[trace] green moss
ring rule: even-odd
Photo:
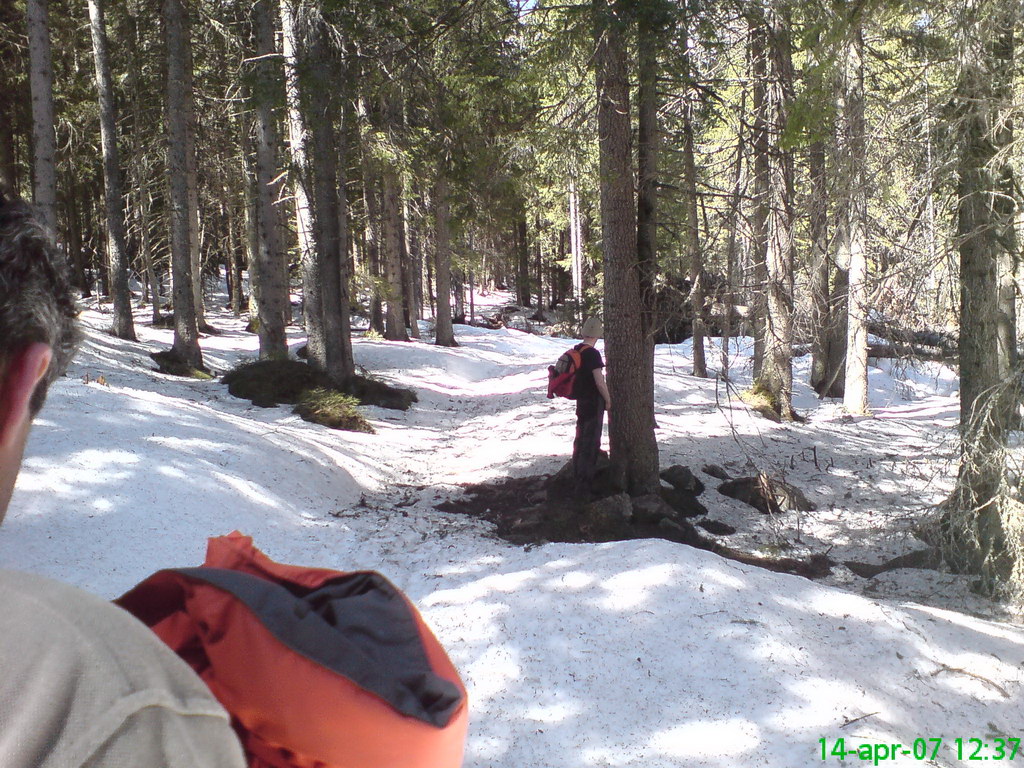
[[[328,388],[316,388],[303,393],[293,411],[305,420],[336,429],[368,433],[376,432],[357,409],[358,399]]]
[[[753,410],[768,419],[777,422],[781,421],[778,402],[762,383],[756,382],[752,387],[739,393],[739,398]]]

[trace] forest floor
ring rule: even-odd
[[[466,487],[518,479],[529,487],[565,464],[571,452],[574,419],[571,402],[544,398],[546,366],[571,342],[512,330],[456,326],[458,349],[434,348],[426,338],[406,344],[356,338],[355,361],[372,375],[416,391],[420,399],[408,412],[361,407],[377,434],[338,432],[304,422],[287,407],[264,409],[232,397],[219,381],[184,380],[155,372],[147,353],[170,346],[171,332],[148,327],[140,310],[137,345],[102,333],[110,318],[105,307],[85,311],[86,342],[67,376],[57,383],[33,431],[10,513],[0,533],[0,563],[62,579],[113,598],[158,568],[199,564],[207,537],[241,529],[276,560],[348,570],[379,569],[413,597],[466,679],[472,706],[466,768],[840,765],[820,752],[843,736],[848,746],[944,738],[932,765],[958,765],[953,739],[1018,737],[1024,698],[1024,631],[1006,608],[972,594],[967,579],[938,571],[901,569],[863,580],[840,564],[818,581],[771,572],[661,539],[585,544],[502,541],[487,520],[436,509],[463,500]],[[730,357],[731,383],[691,377],[690,345],[658,346],[656,357],[657,432],[662,465],[686,464],[707,486],[700,498],[712,518],[737,529],[716,541],[755,555],[879,562],[923,547],[912,532],[946,494],[955,475],[956,376],[936,364],[871,369],[871,417],[851,419],[798,383],[794,401],[805,421],[778,425],[753,414],[735,395],[749,383],[749,343],[742,340]],[[700,471],[713,463],[735,476],[765,472],[803,489],[817,509],[768,516],[717,492],[717,481]],[[256,354],[257,341],[240,320],[212,311],[209,320],[222,332],[201,339],[207,364],[221,373]],[[885,765],[920,765],[922,761],[901,753]],[[807,359],[796,360],[795,379],[805,382]],[[305,341],[291,328],[293,350]]]

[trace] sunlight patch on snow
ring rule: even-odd
[[[158,473],[170,478],[177,480],[181,480],[185,481],[189,480],[189,476],[179,468],[171,466],[160,466],[155,468]]]
[[[777,637],[768,637],[760,640],[756,645],[751,648],[751,655],[756,658],[776,664],[786,662],[799,667],[807,666],[807,654],[805,650],[788,642],[784,642]],[[769,624],[769,631],[778,632],[777,628]]]
[[[582,710],[578,702],[556,702],[549,704],[537,705],[528,709],[524,713],[524,718],[539,722],[552,724],[562,722],[582,714]]]
[[[509,738],[492,734],[485,734],[472,739],[467,746],[467,753],[479,759],[491,761],[499,759],[509,751]]]
[[[651,738],[649,747],[661,754],[677,758],[696,758],[713,756],[726,757],[739,757],[745,753],[757,751],[762,741],[760,729],[756,724],[745,718],[732,718],[725,720],[696,720],[660,731]]]
[[[425,614],[429,613],[431,624],[449,625],[453,623],[466,626],[466,640],[474,646],[488,647],[493,644],[500,643],[508,638],[509,633],[505,625],[505,621],[510,612],[509,606],[503,603],[483,602],[452,604],[430,604],[430,598],[418,602]],[[457,653],[451,655],[453,660],[460,663],[472,661],[470,656],[459,659]]]
[[[603,582],[602,587],[608,592],[597,604],[608,610],[620,611],[641,606],[650,600],[654,588],[667,586],[677,582],[682,574],[682,569],[677,564],[663,564],[617,573]]]
[[[832,678],[814,677],[791,681],[786,684],[788,706],[781,707],[765,720],[765,724],[784,731],[797,722],[806,729],[812,728],[827,729],[834,728],[839,714],[845,711],[854,701],[859,709],[876,714],[881,722],[888,718],[888,708],[882,699],[870,694],[855,682]]]
[[[89,448],[75,452],[57,462],[39,457],[31,457],[25,460],[22,471],[17,480],[17,489],[39,491],[52,490],[56,484],[65,492],[72,492],[84,485],[114,484],[128,480],[132,474],[127,468],[137,466],[141,460],[135,453],[126,450]]]
[[[1021,651],[1020,664],[1024,669],[1024,643],[1017,632],[1011,627],[953,611],[931,606],[915,605],[907,605],[905,610],[926,614],[942,621],[961,626],[974,632],[978,632],[1007,641],[1019,646]]]
[[[725,571],[716,563],[715,565],[703,568],[701,572],[704,577],[715,582],[720,586],[738,590],[747,588],[747,582],[737,576]],[[723,565],[727,561],[721,561]]]
[[[100,497],[94,500],[91,503],[92,508],[96,511],[102,513],[108,513],[114,511],[115,507],[113,503],[108,499]]]
[[[256,505],[274,508],[278,506],[276,502],[270,498],[267,489],[263,486],[244,478],[234,476],[218,471],[211,471],[212,476],[217,480],[235,490],[246,500]]]
[[[860,596],[848,593],[835,594],[816,589],[815,593],[802,601],[803,610],[812,610],[824,615],[874,624],[889,621],[887,617],[877,604],[871,602]]]
[[[453,576],[476,573],[485,567],[499,566],[504,562],[504,558],[499,555],[486,555],[469,561],[450,564],[438,570],[438,575],[442,577],[447,576]]]
[[[143,440],[172,449],[188,453],[201,450],[224,453],[233,451],[237,447],[227,443],[193,437],[188,438],[163,435],[153,435],[143,438]]]
[[[546,585],[554,589],[581,590],[593,585],[598,579],[592,574],[579,571],[573,571],[560,576],[547,582]]]
[[[454,589],[436,591],[430,596],[428,604],[434,605],[445,604],[471,603],[479,599],[487,597],[493,592],[504,593],[512,593],[522,588],[538,577],[534,569],[505,574],[494,574]]]
[[[576,567],[579,563],[576,559],[564,558],[559,558],[561,559],[552,560],[544,564],[544,568],[552,570],[558,570]]]
[[[506,645],[490,646],[473,660],[463,667],[465,675],[471,686],[469,693],[470,701],[483,702],[498,696],[521,677],[522,669],[518,651]]]

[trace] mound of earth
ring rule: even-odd
[[[308,390],[333,388],[328,376],[303,362],[291,360],[262,360],[241,365],[224,375],[222,381],[226,384],[231,395],[249,400],[257,407],[274,407],[283,403],[296,404]]]
[[[564,468],[556,474],[504,479],[493,483],[467,484],[461,497],[446,501],[436,506],[439,511],[473,516],[493,523],[498,536],[512,543],[530,545],[552,542],[602,542],[646,538],[661,538],[713,552],[724,557],[771,570],[816,578],[830,574],[832,563],[826,555],[813,555],[807,559],[763,557],[740,551],[719,543],[699,531],[698,527],[721,536],[733,532],[729,527],[716,521],[703,519],[694,524],[668,501],[685,492],[678,488],[663,488],[661,494],[633,497],[614,491],[588,503],[577,502],[567,490],[566,477],[571,478],[571,469]],[[607,473],[600,469],[595,486],[608,488]]]
[[[361,405],[377,405],[388,409],[407,410],[417,399],[415,392],[409,389],[397,388],[375,379],[362,376],[354,376],[340,389],[334,386],[326,374],[301,361],[293,360],[262,360],[241,365],[225,375],[222,380],[228,387],[229,392],[234,396],[249,400],[258,407],[273,407],[282,403],[295,404],[301,401],[307,392],[315,390],[330,390],[355,397]]]
[[[206,367],[195,368],[178,353],[172,349],[163,351],[153,352],[148,356],[157,364],[159,372],[171,375],[188,378],[207,379],[214,378]]]

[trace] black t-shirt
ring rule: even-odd
[[[597,387],[593,372],[604,367],[600,352],[596,349],[580,343],[573,348],[581,352],[581,358],[580,367],[574,379],[573,393],[576,399],[576,412],[578,418],[589,418],[595,415],[604,408],[604,399]]]

